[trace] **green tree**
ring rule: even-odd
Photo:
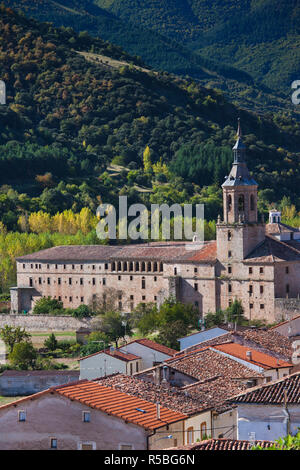
[[[54,351],[56,348],[57,350],[58,342],[53,332],[52,334],[48,336],[48,337],[44,342],[44,346],[51,351]]]
[[[12,352],[15,345],[20,343],[23,342],[30,342],[31,340],[31,335],[25,331],[26,330],[19,327],[15,328],[11,326],[5,325],[5,327],[1,328],[0,331],[0,337],[8,348],[8,352],[10,353]]]
[[[37,301],[33,309],[33,314],[50,314],[57,310],[63,310],[63,303],[57,299],[53,299],[49,296],[47,297],[43,297]]]
[[[12,351],[9,355],[9,360],[12,366],[22,370],[26,370],[30,368],[33,369],[37,358],[37,353],[35,349],[32,344],[33,343],[27,342],[22,342],[15,344]]]
[[[157,342],[158,342],[166,346],[174,349],[179,350],[180,345],[178,341],[178,338],[186,336],[188,332],[188,327],[183,321],[177,320],[169,324],[165,325],[163,329],[161,329],[159,334],[156,338]]]
[[[125,328],[125,321],[126,321],[124,317],[121,313],[113,311],[106,313],[102,318],[101,325],[101,329],[111,341],[115,342],[116,347],[118,347],[118,342],[120,338],[124,338],[125,334],[131,336],[132,334],[131,327],[128,321]]]

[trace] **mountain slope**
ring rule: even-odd
[[[157,24],[162,26],[156,31],[147,29],[138,16],[134,21],[134,15],[140,11],[141,5],[146,5],[146,1],[135,3],[136,8],[132,9],[132,0],[126,10],[127,0],[122,1],[120,6],[125,9],[135,23],[129,21],[125,14],[125,22],[114,14],[103,9],[94,4],[92,0],[60,0],[56,1],[48,0],[5,0],[6,5],[15,8],[39,20],[46,21],[51,21],[58,26],[72,27],[77,31],[87,31],[92,35],[117,44],[130,53],[141,57],[145,64],[159,70],[163,70],[183,76],[188,75],[200,81],[211,88],[220,88],[227,96],[245,108],[257,110],[262,113],[266,110],[273,112],[284,110],[290,112],[294,110],[290,102],[264,88],[262,95],[261,86],[255,86],[250,75],[227,64],[223,64],[222,60],[212,61],[213,53],[208,54],[206,49],[203,53],[205,57],[194,52],[187,46],[187,42],[181,40],[184,36],[181,32],[183,28],[189,35],[190,27],[189,23],[184,24],[180,23],[180,16],[189,5],[185,0],[177,13],[178,2],[153,2],[157,8]],[[167,26],[178,21],[181,27],[176,26],[179,32],[178,39],[181,43],[160,34],[164,29],[160,22],[160,13],[165,5],[172,7],[175,17],[168,21]],[[113,3],[105,1],[103,6],[113,6]],[[190,15],[195,21],[196,16]]]
[[[261,188],[273,188],[272,198],[281,199],[285,194],[295,198],[300,197],[299,145],[300,125],[285,117],[258,116],[230,104],[220,92],[206,89],[190,79],[181,79],[162,73],[141,71],[132,66],[110,65],[103,56],[130,63],[136,60],[119,48],[99,39],[94,39],[85,34],[77,34],[71,29],[58,29],[49,24],[42,24],[19,15],[12,10],[0,6],[0,62],[1,78],[7,82],[7,106],[0,106],[0,183],[9,183],[23,192],[25,184],[32,186],[36,197],[46,188],[50,188],[43,200],[46,208],[51,196],[56,198],[51,207],[56,211],[61,207],[60,196],[51,189],[60,181],[80,184],[84,181],[95,181],[94,192],[82,199],[82,204],[93,206],[97,194],[114,201],[119,194],[131,194],[133,198],[143,197],[134,191],[133,185],[150,187],[154,199],[169,202],[181,186],[180,202],[189,201],[200,185],[221,184],[232,161],[231,145],[234,141],[237,117],[241,117],[248,150],[249,166],[255,173]],[[174,172],[170,178],[188,175],[186,180],[177,180],[171,188],[158,185],[153,174],[144,171],[143,152],[148,145],[151,150],[151,165],[161,161]],[[126,171],[113,179],[104,171],[112,162],[132,170],[127,179]],[[62,189],[66,209],[73,205]],[[82,54],[87,52],[95,57],[91,63]],[[185,170],[193,163],[193,173]],[[143,195],[145,204],[152,198]]]
[[[299,78],[300,72],[300,4],[299,0],[229,0],[225,2],[221,0],[187,0],[180,2],[163,0],[159,2],[155,0],[113,0],[108,3],[104,0],[94,0],[98,5],[102,6],[121,18],[134,24],[138,23],[149,29],[161,31],[167,36],[210,58],[244,70],[265,86],[289,96],[291,81]]]

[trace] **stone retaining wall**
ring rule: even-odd
[[[0,316],[0,329],[6,325],[17,327],[22,327],[29,331],[75,331],[82,327],[89,328],[91,323],[92,318],[77,319],[73,317],[69,316],[61,316],[39,315],[21,315],[5,314]]]

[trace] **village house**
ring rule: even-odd
[[[204,348],[199,350],[173,357],[162,364],[133,375],[146,382],[152,383],[158,386],[169,386],[184,393],[191,398],[197,401],[200,406],[210,412],[210,431],[209,435],[213,437],[221,437],[225,435],[233,438],[237,438],[237,417],[235,407],[228,403],[228,399],[240,391],[245,390],[258,384],[263,382],[264,378],[263,374],[248,367],[228,357],[223,356],[209,348]]]
[[[0,407],[0,420],[2,432],[0,432],[0,450],[51,450],[138,450],[161,449],[170,446],[182,445],[184,441],[184,423],[187,418],[186,414],[149,402],[146,397],[139,398],[92,381],[83,380],[79,382],[49,389]]]
[[[276,440],[289,434],[296,434],[300,425],[300,372],[294,374],[271,383],[261,385],[251,390],[242,393],[233,398],[232,403],[237,404],[238,422],[238,439]]]
[[[100,377],[113,374],[119,372],[130,375],[141,370],[141,364],[142,362],[140,357],[130,353],[124,352],[118,349],[111,347],[111,348],[80,358],[80,379],[86,379],[91,380]]]
[[[82,304],[88,304],[99,296],[109,296],[112,288],[118,292],[118,307],[120,311],[129,313],[140,303],[153,302],[159,305],[166,299],[172,297],[186,303],[191,303],[198,309],[200,321],[207,313],[228,308],[236,298],[242,302],[245,316],[250,320],[259,319],[271,323],[282,320],[287,313],[295,317],[300,311],[300,231],[282,224],[280,212],[271,211],[268,225],[260,216],[257,209],[258,185],[247,169],[245,148],[239,123],[236,142],[233,148],[233,166],[223,185],[223,216],[218,218],[216,229],[216,240],[202,243],[177,241],[108,246],[63,246],[55,247],[17,258],[17,286],[11,289],[11,313],[31,312],[36,301],[43,296],[55,298],[63,302],[64,307],[75,308]]]
[[[290,374],[294,365],[290,362],[287,362],[256,350],[255,349],[246,347],[236,343],[227,343],[225,344],[217,345],[210,348],[225,356],[235,360],[240,363],[264,375],[267,382],[282,378]]]
[[[174,355],[176,351],[163,345],[157,343],[146,338],[134,340],[118,348],[110,347],[110,348],[87,356],[80,359],[80,379],[88,379],[90,380],[120,372],[130,375],[160,363]]]

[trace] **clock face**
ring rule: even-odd
[[[0,81],[0,104],[6,104],[6,87],[4,82],[2,81]]]

